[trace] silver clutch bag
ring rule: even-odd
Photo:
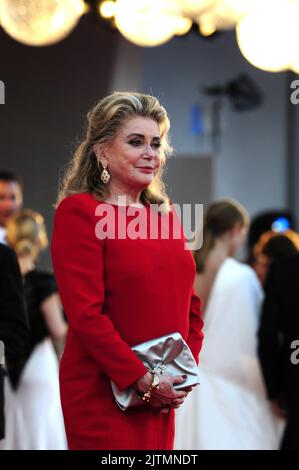
[[[173,385],[176,390],[183,389],[190,386],[199,385],[198,367],[192,354],[188,346],[180,334],[176,332],[136,345],[132,349],[145,366],[149,370],[158,374],[177,375],[186,375],[187,379],[182,383]],[[134,388],[130,387],[120,392],[115,384],[111,381],[112,390],[117,404],[123,411],[130,407],[143,405],[145,403],[139,399]]]

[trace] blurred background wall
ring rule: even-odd
[[[237,112],[232,109],[228,101],[224,99],[221,119],[223,128],[221,133],[218,151],[211,155],[214,162],[214,180],[213,197],[234,196],[244,204],[252,214],[262,209],[277,206],[283,208],[287,206],[287,114],[289,89],[287,75],[283,73],[267,73],[253,67],[243,58],[235,42],[235,34],[231,32],[219,36],[208,42],[193,35],[183,38],[176,38],[161,47],[140,49],[121,38],[119,42],[119,50],[123,50],[118,58],[120,65],[114,82],[120,89],[128,86],[128,77],[131,64],[123,61],[122,57],[134,56],[134,88],[138,77],[138,85],[141,90],[158,96],[164,104],[170,115],[172,126],[171,133],[172,143],[176,151],[176,157],[191,156],[199,158],[206,157],[206,149],[202,155],[200,141],[192,132],[190,124],[190,115],[192,106],[205,100],[199,92],[203,87],[216,84],[223,84],[242,73],[248,74],[260,88],[264,96],[264,101],[259,108],[249,111]]]
[[[117,45],[117,35],[109,29],[104,30],[94,18],[87,15],[81,19],[80,23],[70,36],[56,45],[45,47],[30,47],[17,43],[0,29],[0,76],[5,85],[5,105],[0,105],[0,167],[12,170],[22,178],[24,185],[24,206],[40,211],[45,217],[49,236],[51,235],[54,210],[52,206],[56,201],[59,171],[71,157],[72,153],[83,134],[87,112],[99,98],[108,93]],[[41,264],[46,267],[51,265],[49,251],[41,254]]]

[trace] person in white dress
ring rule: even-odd
[[[55,279],[52,273],[36,269],[35,263],[40,250],[45,248],[48,243],[43,218],[40,214],[27,209],[19,212],[12,217],[7,224],[6,241],[16,251],[24,284],[25,299],[30,327],[29,339],[27,343],[22,365],[15,369],[9,371],[9,377],[5,377],[5,436],[0,445],[0,450],[62,450],[67,449],[65,432],[60,401],[58,374],[58,361],[52,340],[62,342],[65,338],[67,328],[60,305]]]
[[[203,305],[204,315],[204,338],[199,367],[200,379],[201,384],[189,395],[184,404],[176,413],[176,426],[175,449],[223,450],[245,450],[278,449],[284,423],[274,416],[268,402],[257,354],[257,332],[263,293],[256,274],[250,267],[239,262],[233,258],[245,239],[249,218],[244,208],[234,200],[229,199],[216,202],[210,205],[205,213],[203,229],[203,248],[195,253],[197,272],[195,287]]]

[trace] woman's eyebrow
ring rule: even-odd
[[[138,133],[134,133],[130,134],[126,137],[128,138],[133,137],[138,137],[142,138],[146,137],[142,134]],[[160,140],[160,137],[159,136],[155,136],[151,139]]]

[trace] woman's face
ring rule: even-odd
[[[111,187],[116,186],[123,189],[135,189],[140,190],[152,183],[161,165],[160,148],[160,131],[157,122],[149,118],[139,116],[126,120],[112,141],[104,147],[103,155],[108,165],[108,170],[111,176]]]

